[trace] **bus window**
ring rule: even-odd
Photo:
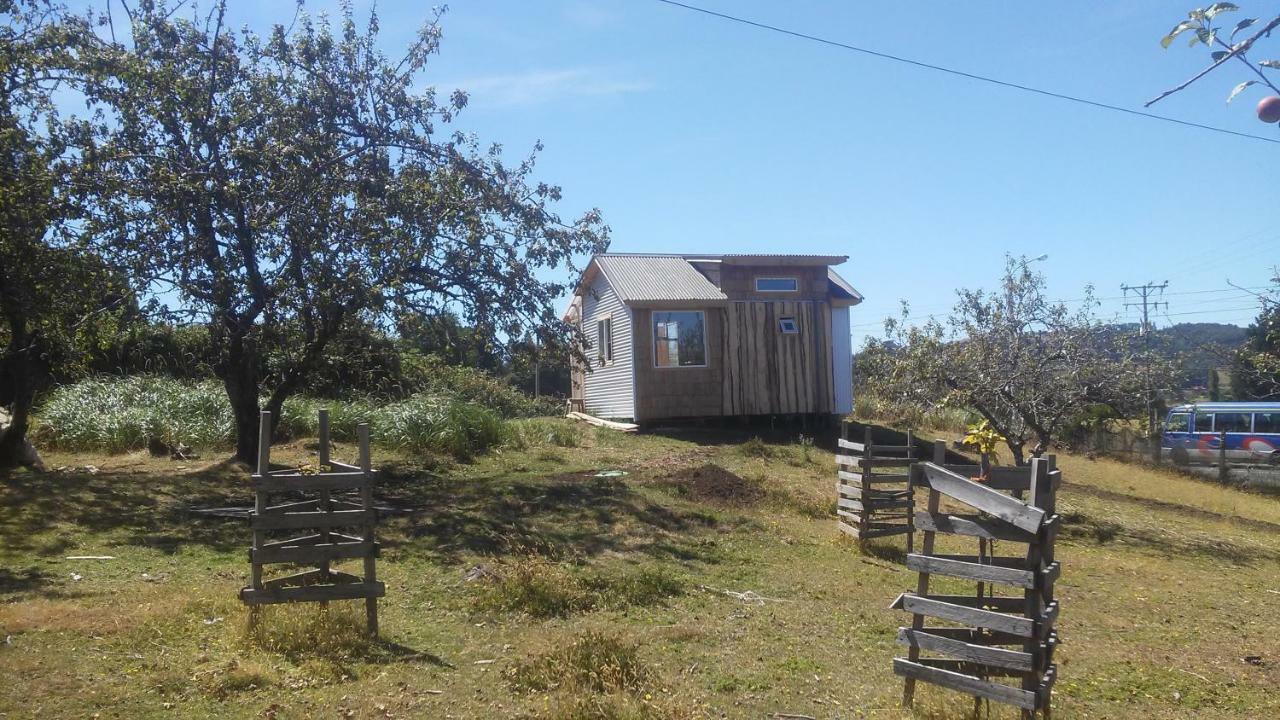
[[[1166,424],[1166,432],[1184,433],[1189,431],[1189,414],[1179,413],[1169,415]]]
[[[1280,434],[1280,412],[1272,412],[1270,413],[1258,413],[1254,414],[1254,433]]]
[[[1244,413],[1217,413],[1215,423],[1215,432],[1242,433],[1246,433],[1250,432],[1250,414]]]
[[[1196,413],[1195,418],[1195,427],[1194,431],[1197,433],[1209,433],[1213,431],[1213,414],[1209,413]]]

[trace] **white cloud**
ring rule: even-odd
[[[653,86],[647,81],[620,77],[601,69],[586,67],[555,70],[532,70],[524,73],[473,77],[445,83],[436,83],[440,90],[462,89],[468,93],[471,104],[488,107],[507,107],[536,105],[570,98],[614,96],[646,91]]]

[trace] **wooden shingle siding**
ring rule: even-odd
[[[720,269],[719,281],[720,288],[730,300],[758,300],[762,301],[801,300],[824,301],[829,297],[827,270],[827,266],[761,266],[723,265]],[[756,277],[767,278],[797,278],[799,287],[796,292],[758,292],[754,289]]]
[[[707,367],[673,367],[659,368],[654,366],[652,324],[652,309],[633,308],[633,344],[635,351],[636,383],[636,420],[668,418],[716,416],[721,414],[721,378],[724,366],[722,341],[724,308],[687,306],[681,310],[695,310],[704,312],[704,330],[707,346]]]
[[[744,415],[829,413],[832,407],[832,361],[830,335],[830,307],[824,302],[800,301],[732,302],[725,310],[725,331],[721,334],[722,354],[727,360],[722,376],[721,415]],[[778,324],[781,317],[795,317],[799,331],[795,334],[780,333]]]
[[[598,276],[583,297],[582,328],[591,346],[587,353],[591,361],[589,370],[584,377],[584,406],[587,413],[604,418],[635,418],[635,411],[633,393],[634,372],[633,368],[632,327],[631,310],[625,306],[605,275]],[[597,320],[610,316],[613,336],[613,361],[602,366],[597,359],[598,350],[595,346]]]

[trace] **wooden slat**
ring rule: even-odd
[[[1010,645],[1021,645],[1025,642],[1025,638],[1013,634],[977,628],[955,627],[922,627],[913,629],[939,637],[987,646]]]
[[[837,470],[837,474],[839,478],[848,481],[869,484],[888,484],[908,482],[911,476],[907,473],[868,474]]]
[[[995,582],[1027,589],[1036,588],[1036,572],[1018,567],[1009,567],[996,562],[985,564],[976,562],[977,558],[963,557],[929,556],[914,554],[907,556],[906,565],[910,570],[986,582]]]
[[[871,527],[861,534],[861,538],[866,539],[889,536],[908,533],[912,531],[910,524],[890,527]]]
[[[270,530],[314,528],[327,528],[358,525],[370,525],[376,522],[377,516],[376,510],[344,510],[331,512],[304,512],[279,515],[257,516],[251,518],[251,525],[253,529]]]
[[[856,525],[851,525],[842,521],[838,521],[837,525],[839,530],[855,538],[860,538],[861,536],[860,532]]]
[[[863,467],[866,463],[864,458],[857,456],[839,454],[835,455],[836,466],[859,467]]]
[[[915,516],[916,527],[924,531],[937,532],[975,537],[990,540],[1002,540],[1029,543],[1038,541],[1036,535],[1015,527],[1003,521],[990,519],[981,515],[958,515],[939,513],[918,512]]]
[[[321,544],[310,544],[265,548],[251,552],[251,561],[262,563],[310,563],[314,564],[333,560],[361,558],[372,554],[376,557],[380,546],[376,543],[366,543],[362,540],[357,542],[348,542]]]
[[[240,591],[240,598],[247,604],[255,605],[310,601],[329,601],[349,599],[365,599],[385,596],[385,585],[381,582],[361,582],[329,585],[314,585],[256,590],[252,588],[245,588]]]
[[[363,487],[367,482],[366,476],[360,472],[345,472],[340,472],[309,475],[292,474],[285,476],[271,476],[264,478],[258,475],[253,476],[252,483],[255,490],[269,492],[323,490],[356,489]]]
[[[974,643],[932,634],[926,631],[900,627],[897,638],[898,644],[946,654],[964,660],[988,666],[1004,668],[1021,671],[1030,671],[1034,669],[1034,656],[1030,653],[990,646],[990,644]]]
[[[1030,506],[1018,500],[931,463],[924,463],[921,481],[925,485],[978,510],[998,518],[1029,532],[1038,532],[1046,516],[1045,511],[1037,507]]]
[[[837,440],[837,447],[844,449],[852,450],[859,453],[865,452],[866,447],[864,444],[855,442],[841,438]]]
[[[860,501],[848,498],[838,498],[838,505],[839,507],[857,511],[869,510],[873,512],[880,509],[905,508],[911,506],[912,502],[911,498],[903,499],[892,499]]]
[[[968,625],[992,629],[1025,637],[1033,637],[1035,633],[1035,622],[1030,619],[1001,612],[973,607],[973,601],[988,603],[1002,598],[971,598],[967,596],[939,596],[922,597],[909,593],[904,593],[897,602],[904,611]],[[1019,608],[1024,604],[1022,598],[1013,598]],[[960,597],[964,597],[968,602],[963,603],[954,601]]]
[[[919,661],[913,662],[904,658],[894,658],[894,672],[899,675],[920,680],[975,696],[985,698],[1027,710],[1035,710],[1038,706],[1038,694],[1010,686],[981,679],[949,670],[929,666]]]

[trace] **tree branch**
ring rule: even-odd
[[[1155,98],[1145,103],[1143,107],[1149,107],[1163,99],[1184,89],[1205,76],[1234,57],[1246,53],[1251,47],[1255,41],[1280,26],[1280,15],[1270,21],[1266,26],[1249,38],[1243,41],[1228,53],[1208,67],[1176,87],[1166,91]]]

